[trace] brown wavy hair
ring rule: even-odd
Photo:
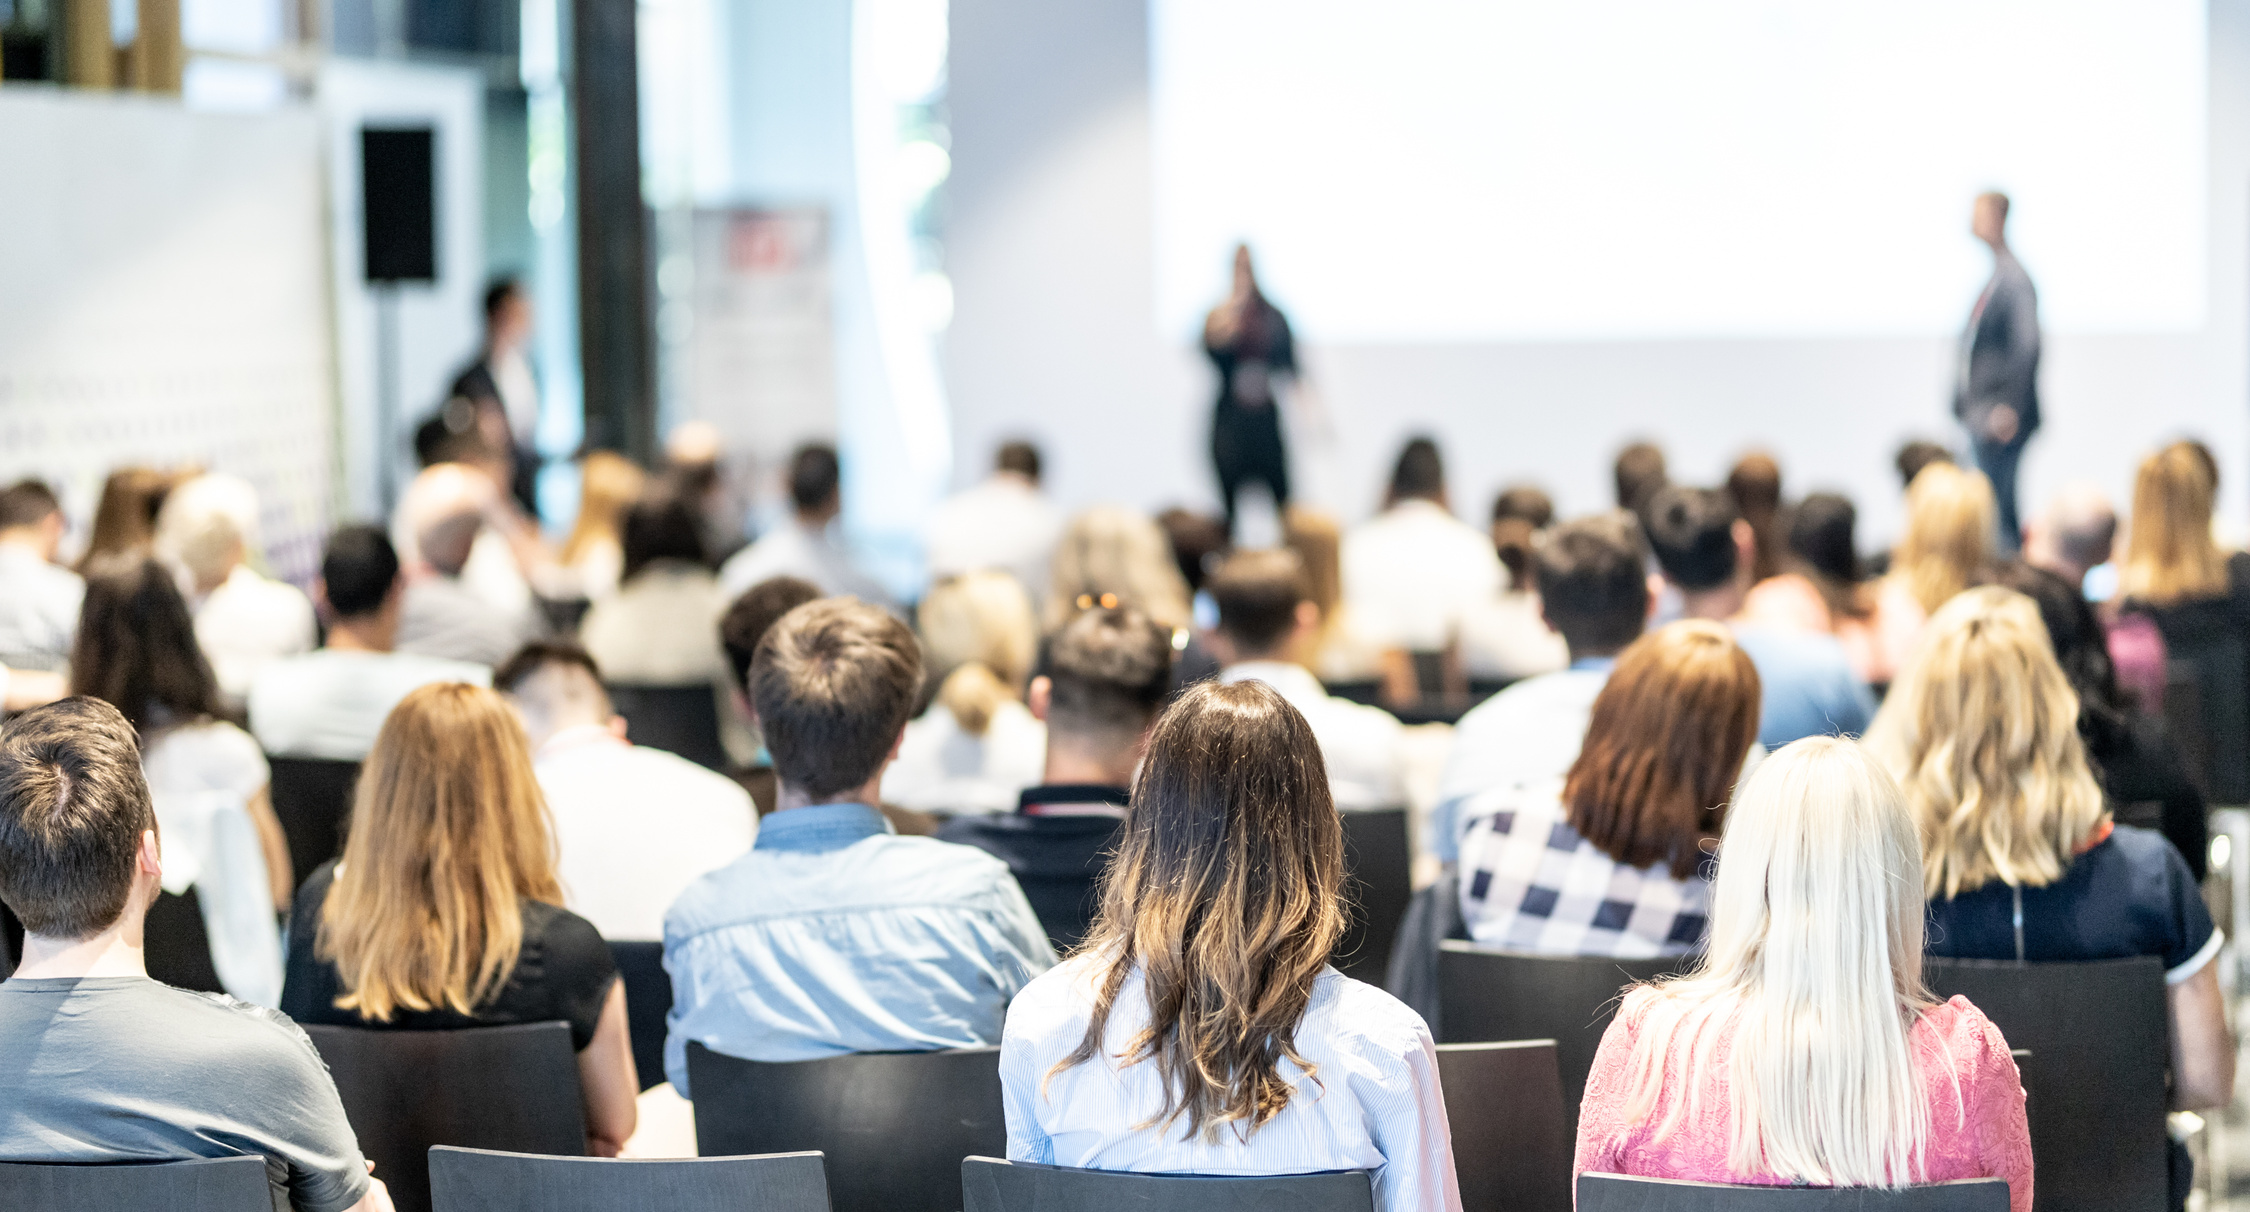
[[[1141,1130],[1187,1121],[1186,1137],[1214,1142],[1230,1123],[1245,1137],[1284,1110],[1295,1091],[1279,1067],[1285,1059],[1313,1081],[1317,1070],[1294,1046],[1294,1034],[1319,977],[1345,930],[1343,839],[1319,746],[1306,720],[1270,687],[1248,680],[1234,685],[1205,683],[1188,690],[1157,720],[1121,832],[1119,850],[1103,879],[1099,917],[1082,951],[1103,965],[1086,1035],[1050,1074],[1093,1059],[1100,1051],[1114,1002],[1135,968],[1144,975],[1149,1021],[1117,1059],[1124,1065],[1152,1062],[1162,1077],[1166,1101]]]
[[[411,692],[386,718],[358,782],[347,841],[321,912],[315,954],[336,965],[344,992],[334,1003],[373,1021],[387,1021],[399,1010],[425,1011],[443,1007],[465,1015],[498,994],[516,965],[523,939],[522,900],[562,905],[551,821],[533,771],[526,733],[515,714],[494,691],[461,683],[436,683]]]

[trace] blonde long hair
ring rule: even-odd
[[[2143,459],[2137,471],[2127,543],[2119,581],[2120,595],[2160,606],[2222,594],[2228,588],[2227,564],[2211,535],[2216,488],[2203,455],[2192,443],[2178,442]]]
[[[387,717],[359,778],[345,850],[321,912],[315,954],[335,964],[345,991],[334,1003],[373,1021],[388,1021],[399,1010],[449,1009],[466,1015],[498,993],[516,965],[523,939],[522,899],[561,905],[551,821],[534,774],[524,727],[498,694],[466,683],[437,683],[412,691]]]
[[[581,461],[581,488],[577,518],[558,558],[567,566],[582,560],[592,544],[604,540],[620,544],[623,515],[640,496],[646,484],[646,474],[628,458],[610,451],[598,450],[587,453]]]
[[[1082,609],[1079,599],[1088,597],[1096,605],[1105,594],[1141,609],[1159,624],[1174,631],[1191,625],[1190,593],[1161,528],[1147,516],[1121,507],[1103,506],[1087,510],[1071,520],[1057,546],[1051,565],[1051,585],[1047,603],[1047,630],[1056,630]]]
[[[1996,880],[2015,886],[2045,886],[2060,878],[2077,849],[2105,816],[2103,793],[2089,765],[2077,725],[2080,705],[2056,659],[2036,605],[2026,596],[1991,585],[1962,593],[1933,615],[1915,659],[1893,684],[1866,737],[1867,745],[1898,780],[1922,833],[1926,896],[1949,898]]]
[[[1677,1128],[1712,1088],[1724,1085],[1730,1096],[1728,1168],[1739,1174],[1769,1173],[1819,1186],[1897,1187],[1924,1181],[1930,1114],[1908,1035],[1932,1000],[1922,986],[1923,910],[1916,831],[1895,782],[1849,740],[1810,737],[1791,744],[1763,762],[1739,790],[1724,826],[1705,958],[1692,974],[1635,990],[1625,1013],[1643,1016],[1628,1071],[1628,1123],[1647,1123],[1654,1115],[1670,1068],[1688,1098],[1674,1102],[1654,1130],[1659,1140]],[[1731,1055],[1720,1073],[1717,1046],[1731,1034]]]
[[[930,668],[944,675],[936,699],[969,735],[983,736],[1003,703],[1019,700],[1036,655],[1037,626],[1029,596],[1015,577],[1005,572],[987,569],[951,577],[934,586],[917,608],[916,621]]]
[[[1901,576],[1924,611],[1934,613],[1949,599],[1969,586],[1996,558],[1997,505],[1989,480],[1981,473],[1943,462],[1931,463],[1915,476],[1906,493],[1907,519],[1905,532],[1894,549],[1894,575]]]

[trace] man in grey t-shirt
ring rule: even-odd
[[[286,1017],[221,996],[186,992],[149,979],[142,958],[142,921],[161,884],[160,851],[134,730],[115,708],[81,696],[23,713],[0,736],[0,899],[25,925],[23,963],[0,991],[0,1161],[78,1163],[263,1155],[270,1180],[298,1212],[392,1212],[384,1184],[370,1178],[330,1077],[307,1036]]]

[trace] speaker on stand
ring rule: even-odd
[[[376,470],[378,491],[386,514],[395,500],[396,463],[402,440],[399,401],[399,290],[407,284],[430,285],[436,283],[434,126],[365,126],[360,131],[363,238],[363,278],[374,297],[376,308],[377,435]]]

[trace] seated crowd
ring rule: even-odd
[[[660,943],[671,987],[662,1076],[690,1101],[696,1050],[758,1062],[997,1046],[1010,1158],[1087,1169],[1241,1175],[1367,1169],[1383,1212],[1462,1205],[1433,1035],[1414,1006],[1332,967],[1351,921],[1343,814],[1407,811],[1431,902],[1474,943],[1531,955],[1680,959],[1686,974],[1631,988],[1601,1043],[1578,1115],[1575,1170],[1739,1183],[1891,1187],[1993,1176],[2027,1212],[2035,1186],[2023,1084],[2002,1032],[1969,1000],[1928,995],[1923,956],[2045,962],[2155,956],[2165,973],[2173,1109],[2228,1104],[2235,1059],[2202,879],[2211,851],[2206,802],[2250,802],[2250,736],[2174,736],[2157,697],[2189,667],[2212,703],[2250,640],[2250,557],[2215,540],[2216,467],[2197,443],[2176,443],[2141,463],[2126,531],[2099,492],[2075,485],[2019,536],[1997,534],[1991,485],[1923,443],[1902,454],[1905,529],[1890,553],[1862,561],[1851,501],[1820,492],[1789,502],[1773,458],[1746,456],[1720,486],[1674,485],[1652,445],[1619,456],[1616,510],[1561,520],[1545,491],[1509,485],[1482,531],[1457,519],[1436,443],[1406,445],[1378,516],[1356,527],[1293,507],[1282,547],[1229,549],[1223,524],[1102,507],[1066,518],[1042,494],[1038,451],[1010,442],[991,476],[933,516],[930,585],[893,596],[852,560],[835,450],[808,445],[785,468],[789,515],[754,544],[719,550],[717,459],[688,441],[653,475],[609,454],[587,455],[578,524],[551,550],[473,434],[434,442],[390,525],[335,529],[306,593],[265,574],[252,486],[224,476],[126,469],[111,477],[78,565],[57,563],[68,529],[55,493],[30,480],[0,493],[0,896],[13,928],[1,1009],[0,1161],[81,1162],[257,1154],[293,1208],[389,1208],[303,1023],[397,1032],[561,1021],[576,1053],[588,1153],[626,1153],[643,1116],[626,991],[611,942]],[[307,863],[278,789],[304,763],[357,772],[333,850]],[[668,751],[634,713],[653,688],[706,724],[706,752]],[[2174,1144],[2172,1206],[2184,1202],[2192,1166]]]

